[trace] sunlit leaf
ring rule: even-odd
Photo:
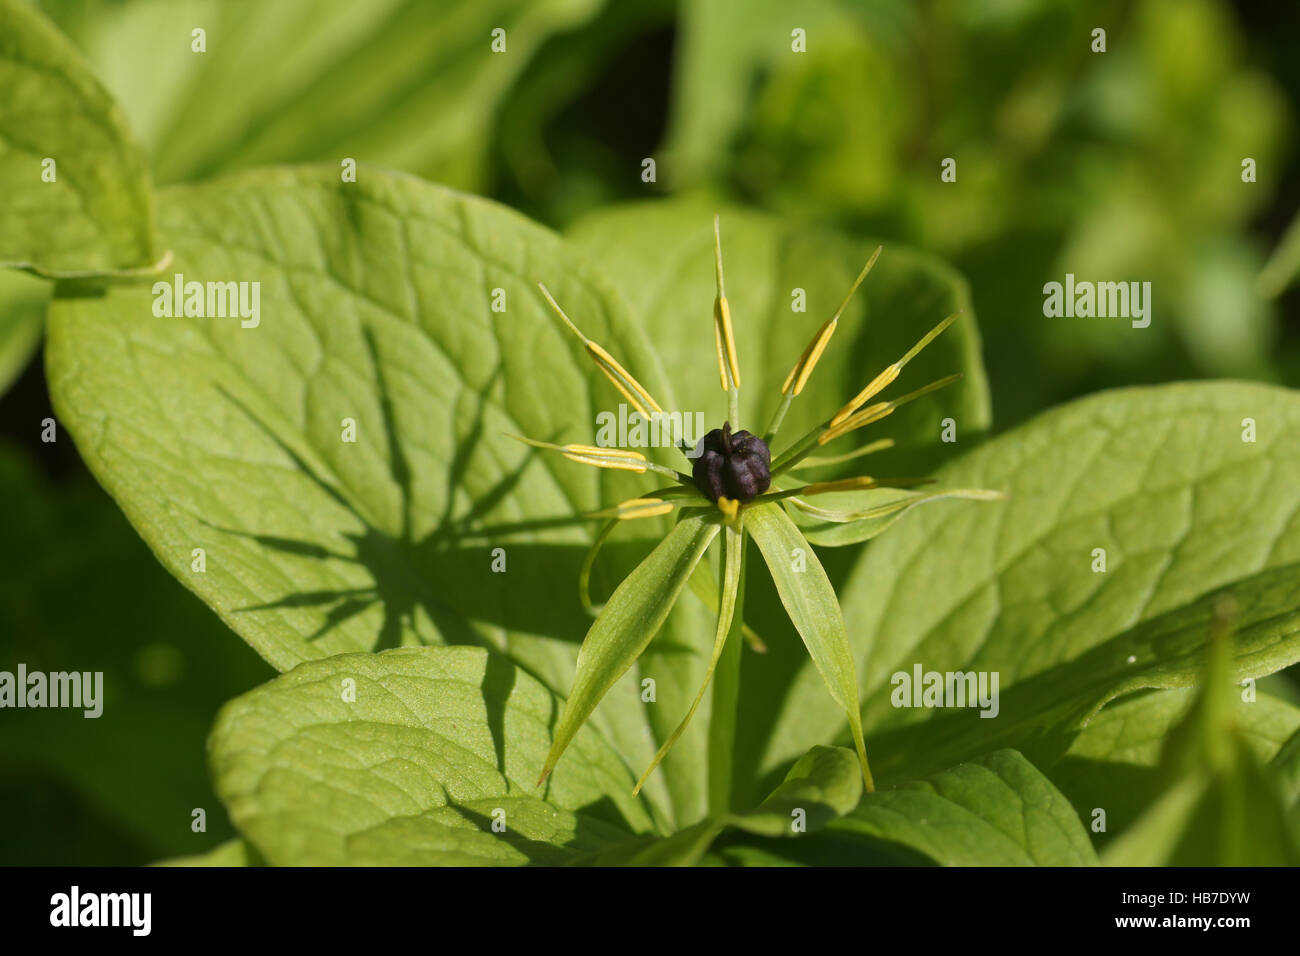
[[[0,142],[0,181],[5,184],[5,200],[0,206],[0,265],[22,265],[50,274],[100,273],[146,267],[155,263],[151,191],[146,162],[120,110],[69,42],[43,15],[23,0],[0,0]]]
[[[537,771],[550,744],[560,702],[535,680],[500,657],[476,648],[409,648],[377,654],[347,654],[307,663],[228,704],[219,717],[209,747],[216,786],[242,835],[273,865],[510,865],[567,862],[653,831],[645,803],[631,796],[633,777],[608,742],[591,726],[578,729],[572,739],[572,758],[558,766],[543,795],[535,787]]]

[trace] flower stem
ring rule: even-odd
[[[724,541],[723,564],[730,558],[740,561],[740,577],[733,615],[725,644],[714,674],[712,694],[712,711],[709,726],[708,753],[708,807],[711,817],[733,811],[735,742],[737,733],[741,654],[743,638],[743,610],[745,591],[745,563],[746,535],[742,531]],[[720,581],[725,582],[726,573],[720,573]]]
[[[792,403],[794,396],[792,391],[785,394],[775,413],[764,437],[764,441],[770,446],[778,431]]]

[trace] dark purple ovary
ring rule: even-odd
[[[744,503],[765,492],[771,484],[770,466],[772,457],[765,441],[745,430],[732,433],[728,422],[720,428],[710,431],[703,437],[701,454],[696,458],[693,468],[693,477],[696,485],[702,493],[715,503],[722,496]]]

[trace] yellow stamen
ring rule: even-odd
[[[825,482],[813,483],[801,489],[800,494],[810,496],[834,492],[862,490],[878,487],[878,480],[869,476],[856,477]]]
[[[889,366],[851,400],[842,407],[831,420],[831,427],[836,426],[843,422],[870,399],[894,381],[901,372],[901,366],[896,363]]]
[[[783,383],[782,393],[798,395],[802,390],[829,342],[837,327],[838,315],[826,322],[808,346]]]
[[[604,447],[573,443],[569,443],[562,447],[565,453],[573,453],[594,456],[628,459],[639,461],[646,461],[645,457],[642,453],[627,449]]]
[[[715,215],[715,261],[717,292],[714,309],[715,343],[718,360],[722,390],[740,389],[740,374],[728,300],[726,299],[720,240],[720,224],[719,217]]]
[[[726,518],[728,522],[734,522],[739,512],[739,501],[722,496],[717,499],[717,506]]]
[[[598,467],[644,473],[647,469],[647,459],[641,453],[625,449],[607,448],[573,443],[562,445],[537,440],[517,435],[509,435],[517,440],[534,447],[556,451],[573,461]]]
[[[612,517],[621,520],[632,520],[658,516],[670,513],[675,507],[674,503],[651,497],[630,499],[621,503],[614,508],[599,512],[592,513],[592,517]]]
[[[638,381],[600,345],[594,342],[587,342],[586,348],[609,379],[634,408],[648,419],[653,414],[662,414],[662,409],[654,399]]]
[[[599,368],[630,404],[647,419],[653,414],[662,414],[662,409],[644,387],[603,347],[586,336],[568,317],[543,284],[539,283],[539,288],[553,311],[558,315],[573,334],[580,340]]]
[[[823,445],[849,432],[882,419],[892,413],[896,407],[893,402],[882,402],[870,406],[842,420],[837,424],[833,424],[818,437],[818,444]]]
[[[885,369],[855,397],[841,408],[831,420],[832,427],[840,424],[878,393],[895,380],[901,371],[912,359],[955,321],[963,313],[959,310],[945,318],[917,342],[902,358]]]
[[[807,382],[836,329],[838,321],[856,291],[871,270],[883,250],[883,246],[878,246],[862,269],[835,313],[820,329],[803,353],[782,386],[782,394],[788,394],[799,395]]]
[[[616,470],[625,470],[640,474],[647,470],[644,461],[638,462],[622,458],[616,458],[597,457],[573,452],[568,450],[563,450],[565,457],[575,462]]]
[[[825,444],[846,433],[880,420],[890,414],[899,407],[920,397],[954,382],[962,377],[960,372],[938,380],[895,399],[877,403],[862,409],[846,418],[838,414],[818,438],[818,444]]]

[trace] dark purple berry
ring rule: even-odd
[[[708,432],[702,440],[702,453],[696,458],[693,468],[693,477],[696,485],[702,493],[715,502],[722,496],[744,503],[765,492],[771,484],[770,466],[771,460],[770,450],[763,440],[747,431],[731,432],[728,422],[721,427]]]

